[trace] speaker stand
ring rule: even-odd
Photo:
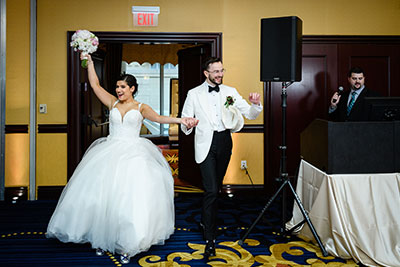
[[[282,145],[278,148],[281,150],[280,169],[280,175],[279,179],[282,183],[279,188],[266,204],[256,219],[239,241],[239,245],[243,245],[244,241],[262,217],[267,209],[281,192],[285,195],[282,196],[282,219],[281,232],[285,232],[292,233],[292,231],[300,226],[306,222],[310,229],[322,252],[323,256],[329,256],[325,249],[306,211],[303,206],[299,197],[293,187],[288,176],[286,168],[286,148],[286,118],[287,96],[287,87],[293,83],[291,82],[282,82],[281,106],[282,108]],[[286,198],[284,189],[287,185],[290,189],[291,194],[292,193],[297,204],[304,218],[304,220],[291,229],[286,231],[285,223],[286,202],[284,198]]]

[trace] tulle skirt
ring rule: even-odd
[[[133,140],[119,140],[108,137],[96,140],[86,152],[70,180],[64,189],[49,223],[47,231],[47,237],[55,237],[64,242],[84,243],[90,242],[93,248],[100,248],[111,253],[128,254],[132,256],[143,251],[147,251],[153,244],[162,244],[174,232],[174,197],[173,180],[169,166],[159,149],[148,140],[143,138],[137,138]]]

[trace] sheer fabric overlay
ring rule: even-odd
[[[139,110],[130,110],[122,117],[119,111],[114,105],[110,112],[110,135],[97,140],[88,148],[70,180],[63,191],[47,229],[47,237],[54,237],[63,242],[85,243],[90,242],[93,248],[99,248],[114,253],[126,253],[132,256],[143,251],[147,251],[153,244],[162,244],[174,231],[174,184],[169,165],[158,148],[148,140],[139,136],[143,118]]]

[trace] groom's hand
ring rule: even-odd
[[[198,125],[199,120],[195,119],[196,118],[192,118],[184,117],[186,118],[182,118],[182,123],[187,127],[185,128],[190,129]]]
[[[249,101],[254,104],[259,105],[260,103],[260,94],[256,93],[250,93],[249,96]]]

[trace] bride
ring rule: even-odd
[[[103,255],[105,251],[121,254],[121,263],[129,263],[130,257],[147,250],[154,244],[163,244],[174,231],[174,181],[168,164],[158,148],[148,140],[139,136],[143,118],[163,124],[181,123],[190,128],[195,127],[199,121],[193,118],[179,118],[160,116],[150,106],[137,102],[134,97],[138,90],[138,85],[134,76],[130,75],[124,75],[119,78],[116,84],[116,97],[109,93],[100,86],[93,62],[89,54],[88,59],[88,75],[90,84],[99,100],[109,108],[110,131],[108,136],[98,139],[90,146],[64,189],[49,223],[46,235],[49,238],[57,238],[63,242],[85,243],[89,242],[96,251],[96,255]]]

